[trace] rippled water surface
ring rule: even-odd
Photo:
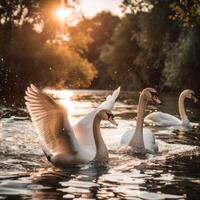
[[[200,122],[199,105],[194,105],[190,102],[186,102],[187,111],[190,119],[196,124],[193,128],[186,130],[182,129],[174,130],[171,128],[154,128],[149,127],[155,134],[160,149],[158,154],[136,157],[118,153],[119,145],[122,134],[133,126],[137,110],[138,93],[122,92],[113,110],[116,115],[116,120],[120,126],[115,127],[107,122],[102,122],[101,129],[103,137],[108,147],[110,155],[110,162],[106,165],[88,165],[71,168],[62,169],[54,168],[46,159],[37,141],[37,135],[33,127],[25,108],[14,105],[10,106],[0,105],[0,195],[0,199],[114,199],[150,199],[154,200],[161,199],[200,199],[200,157],[199,152],[200,128],[196,125]],[[54,94],[52,95],[69,109],[70,116],[70,121],[74,123],[104,100],[110,91],[84,91],[71,90],[69,91],[46,91]],[[157,109],[171,113],[178,116],[177,103],[177,95],[164,95],[162,98],[164,104]],[[156,109],[155,105],[149,105],[146,114]]]

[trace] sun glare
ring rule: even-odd
[[[56,12],[56,16],[62,21],[64,21],[70,14],[70,10],[63,7],[59,8]]]
[[[45,92],[48,94],[52,95],[53,97],[54,98],[65,107],[68,111],[68,115],[71,116],[73,112],[74,114],[75,108],[74,102],[70,99],[74,96],[74,92],[69,90],[59,90],[49,89],[45,89]]]

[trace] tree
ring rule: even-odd
[[[78,47],[72,37],[67,40],[57,37],[60,32],[60,25],[55,16],[55,11],[60,5],[60,1],[50,1],[44,0],[40,1],[36,0],[28,1],[23,1],[15,0],[13,1],[1,1],[0,4],[1,27],[0,32],[0,61],[1,59],[0,66],[1,67],[0,74],[0,92],[7,95],[11,95],[23,93],[26,86],[31,82],[33,82],[43,86],[52,85],[50,86],[60,85],[70,87],[89,87],[96,74],[96,70],[93,65],[86,60],[81,54],[80,49],[86,49],[88,44],[86,36],[85,43],[82,42]],[[64,26],[62,34],[65,35],[70,34],[68,29]],[[77,40],[83,41],[81,35],[77,35],[76,41]]]
[[[135,5],[136,4],[132,5],[132,1],[126,1],[124,6],[132,7],[133,13],[128,13],[121,22],[115,30],[114,34],[112,37],[112,43],[106,47],[102,53],[101,57],[103,62],[109,66],[109,72],[112,76],[113,80],[127,88],[131,88],[131,87],[136,89],[148,86],[159,86],[160,81],[162,76],[162,71],[164,67],[165,57],[166,55],[164,51],[168,43],[177,41],[179,34],[179,30],[176,24],[169,20],[169,15],[170,11],[169,7],[170,1],[160,2],[160,1],[150,5],[154,6],[144,12],[143,10],[135,12]]]
[[[111,79],[107,74],[107,70],[105,65],[101,62],[100,57],[101,52],[104,46],[105,45],[110,43],[111,41],[111,37],[116,27],[120,20],[118,16],[114,16],[112,13],[108,12],[102,12],[91,18],[83,18],[76,27],[74,27],[70,30],[72,38],[71,39],[76,46],[77,46],[81,43],[87,43],[87,45],[80,45],[87,47],[81,51],[82,55],[90,62],[95,66],[98,72],[98,74],[92,83],[92,87],[95,88],[101,88],[109,85],[112,86],[110,84],[112,80]],[[79,35],[82,35],[83,40],[77,40],[78,37],[79,39]]]
[[[136,57],[138,53],[139,47],[138,47],[136,42],[136,38],[132,37],[133,36],[132,27],[134,27],[136,31],[138,26],[137,21],[137,17],[129,16],[125,18],[121,20],[121,21],[118,25],[111,39],[112,41],[111,43],[106,45],[102,51],[101,54],[101,59],[103,63],[107,66],[108,70],[108,72],[113,80],[118,84],[119,84],[127,88],[131,88],[132,86],[127,84],[134,81],[132,80],[135,80],[137,84],[136,88],[137,88],[139,83],[140,85],[142,81],[140,76],[136,76],[133,72],[134,68],[133,63],[133,61]]]
[[[176,90],[178,89],[189,88],[193,88],[193,89],[198,91],[199,90],[198,86],[200,83],[200,77],[198,76],[199,72],[200,61],[199,57],[200,47],[200,39],[199,37],[200,31],[199,27],[197,30],[187,31],[183,32],[176,43],[171,45],[169,49],[167,49],[167,58],[165,62],[165,68],[163,72],[163,83],[164,87]]]
[[[198,26],[200,22],[200,0],[182,0],[178,1],[174,0],[171,4],[170,7],[172,11],[172,13],[170,17],[172,20],[176,20],[180,22],[183,26],[188,28]]]

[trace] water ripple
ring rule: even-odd
[[[147,155],[143,157],[132,155],[132,156],[119,152],[120,147],[119,142],[124,132],[135,125],[134,118],[136,117],[137,107],[138,93],[130,93],[122,92],[120,99],[117,103],[113,111],[119,124],[118,129],[106,122],[102,123],[102,134],[108,148],[110,156],[110,160],[107,166],[94,164],[64,169],[59,169],[52,166],[46,159],[41,149],[37,139],[37,135],[33,127],[25,108],[17,107],[1,106],[0,117],[0,199],[106,199],[133,199],[137,200],[146,199],[150,200],[163,199],[200,199],[200,152],[199,148],[200,133],[200,129],[198,125],[198,116],[193,107],[188,111],[191,118],[196,123],[195,126],[187,130],[179,129],[175,130],[170,128],[162,129],[154,127],[149,127],[155,134],[159,147],[159,153],[155,155]],[[70,91],[70,95],[65,98],[58,90],[54,95],[56,99],[61,100],[65,105],[70,99],[72,112],[70,116],[70,121],[74,122],[92,109],[100,102],[104,100],[109,91]],[[170,96],[171,105],[162,107],[162,109],[176,115],[176,97]],[[147,113],[151,112],[156,109],[154,106],[148,106]],[[164,95],[163,101],[168,101],[169,97]]]

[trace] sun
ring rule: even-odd
[[[63,7],[59,8],[56,12],[56,16],[62,21],[64,21],[70,14],[70,10]]]

